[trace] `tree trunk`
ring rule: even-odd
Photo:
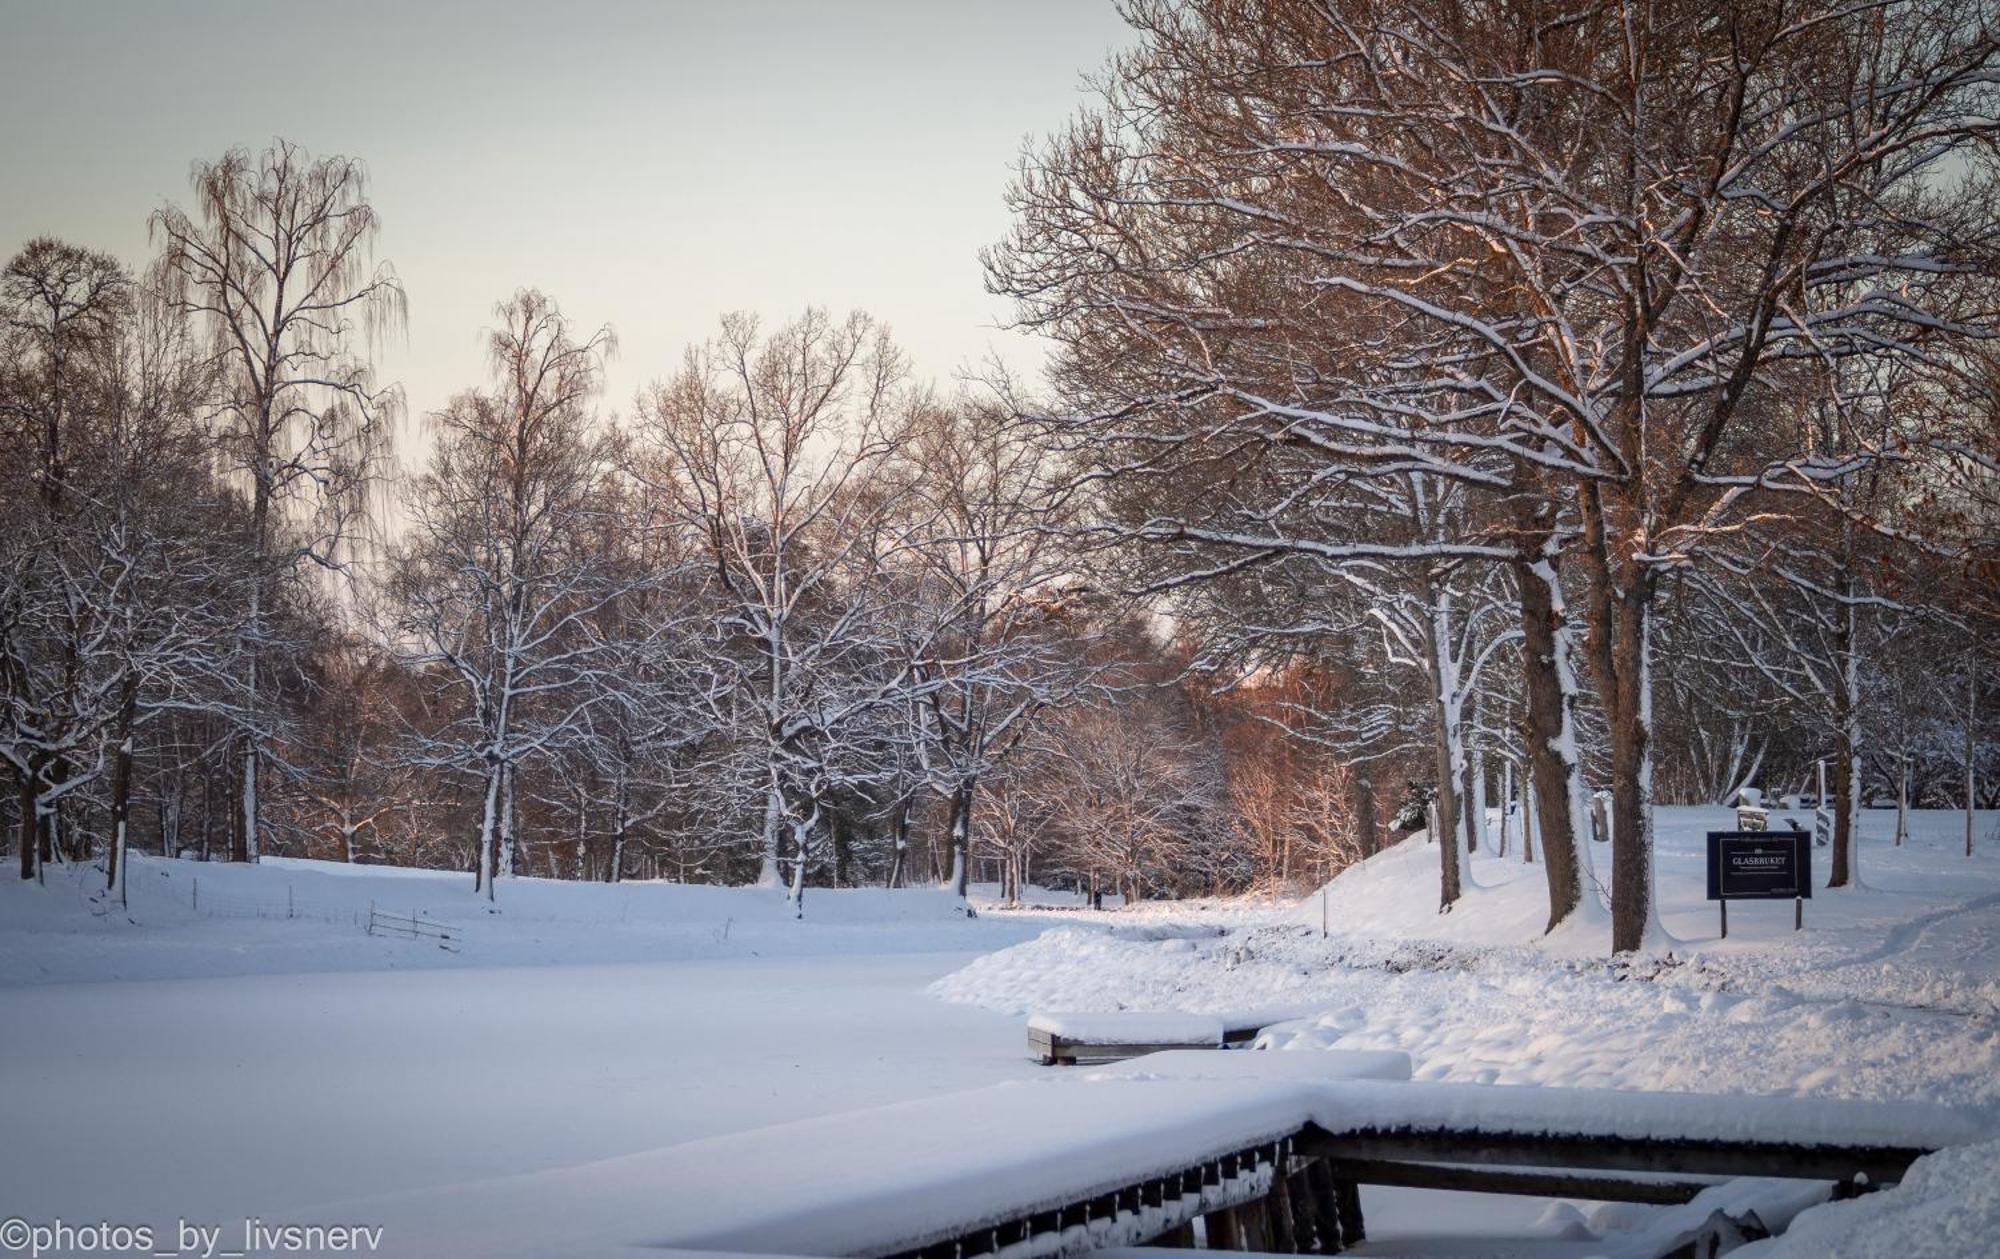
[[[37,875],[37,857],[41,837],[39,821],[37,780],[32,761],[27,772],[19,774],[19,872],[21,880],[34,880]]]
[[[1432,838],[1438,844],[1440,852],[1440,913],[1449,912],[1462,895],[1459,855],[1460,847],[1458,805],[1452,785],[1451,761],[1444,732],[1440,728],[1435,751],[1438,785],[1436,797],[1432,804]]]
[[[1459,666],[1453,654],[1448,595],[1433,585],[1426,592],[1431,608],[1427,622],[1433,693],[1437,716],[1435,780],[1436,788],[1433,834],[1440,846],[1440,913],[1449,912],[1462,894],[1462,873],[1459,860],[1465,838],[1464,803],[1460,796],[1464,762],[1461,721],[1463,698],[1458,691]]]
[[[1899,847],[1903,846],[1907,838],[1907,828],[1909,789],[1909,769],[1907,747],[1899,752],[1897,766],[1897,806],[1894,846]]]
[[[502,763],[496,759],[489,762],[477,850],[475,888],[475,894],[483,892],[489,901],[494,900],[498,855],[497,837],[501,794]]]
[[[892,889],[901,887],[905,875],[909,841],[909,823],[910,803],[907,797],[898,802],[895,812],[895,836],[892,863],[885,886]]]
[[[950,846],[951,860],[949,885],[953,895],[963,899],[968,895],[969,875],[969,844],[976,785],[976,780],[966,780],[955,788],[951,799],[950,820]]]
[[[1353,797],[1357,828],[1357,840],[1364,859],[1375,854],[1379,848],[1379,834],[1372,778],[1366,772],[1356,773],[1353,782]]]
[[[622,882],[627,838],[630,822],[629,784],[622,770],[615,799],[615,813],[613,837],[610,856],[606,871],[606,881],[610,883]]]
[[[260,780],[260,741],[254,724],[259,717],[265,573],[268,555],[268,489],[264,455],[261,451],[255,481],[253,528],[255,532],[254,572],[251,586],[247,649],[245,653],[247,709],[251,726],[244,732],[240,754],[239,810],[231,838],[231,860],[255,863],[259,856],[259,830],[261,819]]]
[[[761,841],[760,869],[757,886],[774,887],[779,884],[779,848],[784,812],[782,789],[775,773],[773,773],[766,788],[766,799]]]
[[[1523,644],[1521,654],[1524,695],[1522,737],[1526,760],[1523,784],[1522,861],[1533,862],[1539,845],[1551,905],[1546,930],[1553,930],[1572,915],[1581,903],[1582,883],[1576,846],[1581,831],[1576,807],[1581,771],[1575,723],[1576,677],[1570,660],[1565,605],[1555,561],[1553,532],[1544,524],[1535,560],[1517,566]]]
[[[1612,783],[1612,933],[1614,953],[1642,949],[1655,916],[1652,895],[1651,726],[1649,639],[1652,595],[1650,574],[1635,574],[1621,597],[1613,645],[1611,702],[1606,705],[1611,741]]]
[[[502,765],[499,857],[495,871],[496,878],[512,878],[516,872],[517,852],[516,815],[516,765],[510,761]]]
[[[112,838],[107,857],[107,891],[122,905],[126,905],[126,860],[130,829],[130,807],[133,772],[133,729],[135,724],[138,690],[136,678],[128,677],[122,689],[121,703],[111,789]]]
[[[1978,687],[1978,663],[1976,656],[1968,660],[1968,680],[1964,751],[1965,795],[1965,855],[1969,858],[1974,855],[1975,812],[1977,803],[1976,783]]]
[[[818,818],[816,810],[812,818],[793,821],[792,826],[794,864],[788,897],[793,903],[796,917],[803,918],[803,895],[809,851],[809,833]]]
[[[36,802],[37,868],[36,875],[38,879],[45,878],[47,865],[58,860],[56,836],[61,799],[54,794],[63,782],[61,760],[57,759],[52,764],[55,772],[49,778],[47,790],[38,790]]]
[[[1485,757],[1483,749],[1476,749],[1468,759],[1469,768],[1467,797],[1468,817],[1468,851],[1480,851],[1483,844],[1487,843]]]

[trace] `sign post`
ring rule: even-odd
[[[1730,900],[1791,899],[1795,901],[1794,930],[1803,927],[1803,900],[1812,896],[1811,844],[1806,832],[1715,831],[1707,834],[1707,899],[1718,901],[1722,938],[1728,935],[1727,905]]]

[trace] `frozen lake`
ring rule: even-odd
[[[0,989],[0,1132],[0,1178],[11,1204],[34,1203],[35,1215],[131,1223],[188,1218],[289,1220],[316,1204],[597,1159],[739,1129],[1033,1074],[1018,1019],[925,996],[925,985],[971,959],[968,953],[232,977]]]

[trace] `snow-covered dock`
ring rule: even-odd
[[[636,1245],[741,1253],[869,1256],[1060,1255],[1158,1240],[1192,1241],[1196,1220],[1211,1244],[1234,1237],[1257,1249],[1334,1251],[1363,1237],[1356,1181],[1383,1167],[1410,1184],[1432,1171],[1535,1169],[1544,1181],[1567,1174],[1573,1189],[1614,1201],[1624,1186],[1661,1184],[1591,1175],[1605,1170],[1685,1178],[1750,1175],[1808,1182],[1754,1200],[1783,1207],[1769,1228],[1842,1185],[1893,1183],[1923,1153],[1983,1137],[1981,1126],[1941,1108],[1842,1101],[1404,1083],[1408,1067],[1387,1053],[1209,1053],[1196,1050],[1035,1082],[1017,1082],[744,1132],[604,1161],[366,1204],[427,1253],[534,1254]],[[550,1220],[564,1221],[561,1246],[548,1237]],[[1486,1191],[1509,1192],[1499,1174]]]

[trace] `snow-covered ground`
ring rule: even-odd
[[[129,910],[109,911],[83,876],[51,872],[48,887],[0,885],[0,1216],[174,1225],[177,1220],[309,1220],[316,1204],[596,1160],[735,1130],[1032,1075],[1018,1019],[928,999],[924,985],[985,951],[1031,937],[1047,923],[1032,917],[965,916],[937,891],[808,893],[803,922],[776,891],[635,883],[614,887],[520,880],[503,885],[496,913],[472,896],[466,876],[270,860],[255,868],[140,859],[132,872]],[[459,951],[362,931],[371,907],[457,926]]]
[[[1098,915],[1048,893],[1039,910],[968,917],[935,891],[808,893],[803,921],[772,890],[510,881],[490,909],[458,875],[270,860],[255,868],[140,859],[133,868],[129,907],[106,906],[85,873],[52,872],[47,887],[0,884],[0,1215],[130,1223],[244,1219],[308,1223],[329,1204],[473,1185],[608,1160],[779,1123],[1048,1074],[1027,1060],[1022,1016],[1032,1010],[1232,1012],[1254,1007],[1298,1015],[1266,1033],[1272,1049],[1405,1049],[1417,1079],[1942,1101],[1990,1128],[2000,1117],[2000,847],[1997,816],[1979,818],[1980,853],[1966,859],[1958,814],[1920,814],[1910,846],[1887,845],[1888,813],[1868,813],[1861,891],[1817,895],[1795,936],[1788,904],[1737,905],[1726,942],[1702,893],[1700,832],[1729,822],[1724,810],[1663,810],[1658,884],[1672,956],[1607,963],[1599,924],[1541,939],[1546,903],[1538,868],[1484,856],[1474,862],[1475,889],[1452,915],[1435,913],[1435,849],[1416,839],[1346,875],[1306,903],[1150,904]],[[1633,1210],[1474,1198],[1441,1212],[1437,1195],[1369,1190],[1373,1249],[1451,1251],[1449,1235],[1477,1225],[1583,1254]],[[1906,1191],[1802,1215],[1799,1236],[1837,1210],[1844,1254],[1921,1216],[1939,1236],[1998,1236],[2000,1146],[1938,1156]],[[455,948],[363,932],[370,909],[449,925]]]
[[[1976,854],[1964,855],[1963,813],[1917,812],[1909,844],[1892,846],[1893,813],[1865,813],[1861,889],[1819,893],[1806,904],[1804,931],[1794,932],[1790,902],[1737,903],[1724,941],[1714,904],[1704,899],[1704,832],[1734,827],[1729,809],[1662,808],[1656,885],[1668,941],[1661,953],[1628,962],[1607,961],[1608,927],[1599,917],[1545,938],[1546,888],[1538,869],[1514,858],[1475,857],[1472,890],[1450,915],[1437,913],[1437,849],[1418,836],[1347,873],[1300,906],[1187,914],[1152,905],[1126,912],[1109,932],[1066,926],[979,960],[932,986],[940,998],[1006,1012],[1148,1010],[1226,1012],[1252,1003],[1301,1013],[1261,1038],[1271,1050],[1398,1049],[1411,1053],[1417,1080],[1941,1102],[2000,1132],[2000,814],[1975,816]],[[1907,1193],[1836,1210],[1857,1229],[1839,1254],[1980,1254],[2000,1232],[2000,1196],[1973,1181],[2000,1182],[2000,1143],[1938,1156]],[[1596,1253],[1588,1221],[1619,1222],[1636,1208],[1535,1214],[1526,1203],[1460,1196],[1456,1212],[1416,1206],[1409,1191],[1370,1191],[1371,1202],[1392,1208],[1387,1227],[1370,1230],[1373,1254],[1487,1253],[1495,1230],[1534,1243],[1579,1242],[1534,1253]],[[1891,1243],[1895,1237],[1945,1238],[1933,1248]],[[1608,880],[1608,854],[1596,845],[1597,878]],[[1821,1254],[1801,1241],[1777,1253]],[[1468,1229],[1490,1239],[1463,1250]],[[1815,854],[1817,880],[1825,882],[1824,850]]]
[[[1155,906],[1126,913],[1111,931],[1066,926],[984,958],[934,985],[938,997],[1007,1012],[1139,1009],[1225,1012],[1253,1003],[1310,1015],[1267,1032],[1272,1048],[1398,1048],[1412,1053],[1419,1079],[1937,1100],[2000,1114],[2000,843],[1982,842],[1973,858],[1963,856],[1962,814],[1918,813],[1911,842],[1898,850],[1885,843],[1889,813],[1867,813],[1863,890],[1819,893],[1807,903],[1804,931],[1794,932],[1790,902],[1737,903],[1728,940],[1719,939],[1716,906],[1704,899],[1703,832],[1730,825],[1729,810],[1662,809],[1656,882],[1671,950],[1631,962],[1608,961],[1608,926],[1587,923],[1546,940],[1547,893],[1538,868],[1511,858],[1475,857],[1475,888],[1450,915],[1437,913],[1436,849],[1418,836],[1335,880],[1326,893],[1324,938],[1320,899],[1247,919],[1191,920]]]

